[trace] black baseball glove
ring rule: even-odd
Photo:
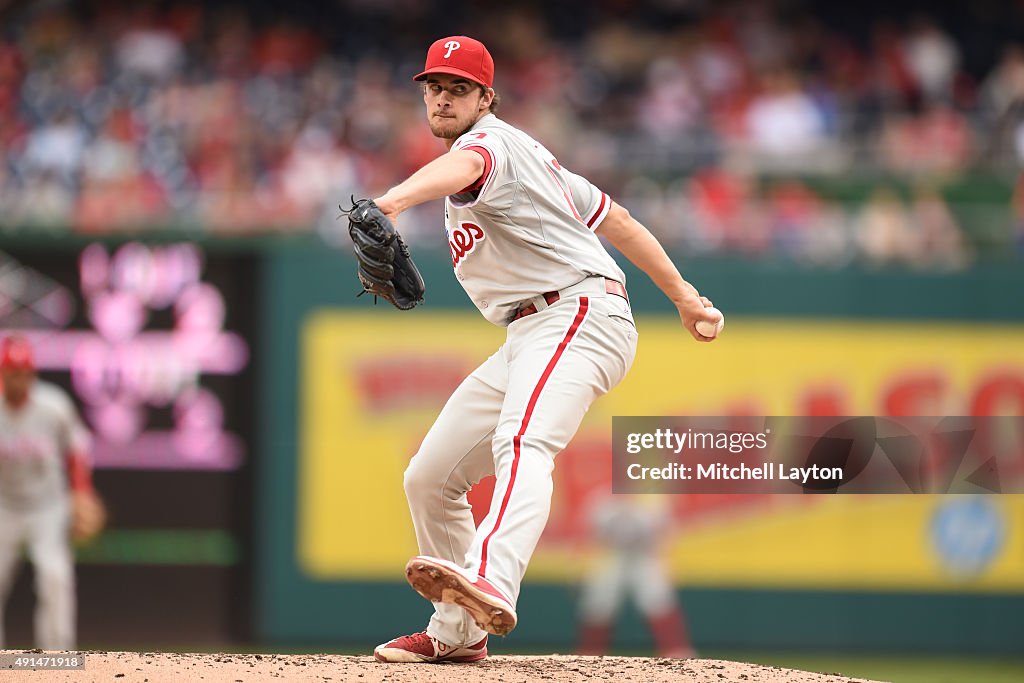
[[[354,252],[359,263],[358,276],[365,292],[384,299],[399,309],[408,310],[423,302],[425,284],[411,256],[407,246],[391,222],[371,198],[357,201],[353,198],[353,205],[349,210],[341,209],[349,221],[349,233],[354,245]]]

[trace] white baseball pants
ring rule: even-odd
[[[675,592],[655,552],[648,550],[641,550],[634,553],[618,549],[597,568],[584,578],[580,600],[580,611],[582,619],[589,623],[610,623],[618,613],[625,599],[631,598],[643,616],[650,618],[676,608]]]
[[[538,296],[538,312],[509,324],[505,344],[456,388],[405,472],[405,486],[420,553],[452,561],[487,579],[515,605],[523,575],[549,516],[554,457],[567,446],[592,402],[622,381],[633,362],[638,338],[627,301],[621,297],[605,293],[603,278],[592,278],[561,292],[563,298],[549,306]],[[458,646],[477,643],[485,634],[461,607],[437,603],[427,633],[445,643]],[[466,494],[476,482],[493,472],[497,480],[489,512],[476,529]]]
[[[36,592],[35,633],[36,646],[44,650],[72,650],[75,646],[75,594],[73,558],[69,537],[70,510],[69,501],[65,498],[44,507],[26,510],[12,510],[0,505],[0,615],[13,581],[23,545],[27,546],[28,556],[34,568]],[[0,617],[0,650],[4,645],[3,623]]]

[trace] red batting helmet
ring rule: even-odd
[[[428,74],[441,73],[465,77],[488,87],[492,87],[494,76],[494,62],[486,47],[479,41],[466,36],[450,36],[436,41],[428,48],[424,71],[415,76],[414,80],[424,80]]]
[[[34,357],[32,347],[25,338],[17,336],[9,336],[0,341],[0,370],[35,370]]]

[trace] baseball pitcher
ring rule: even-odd
[[[0,380],[3,394],[0,403],[0,609],[6,600],[23,547],[35,569],[37,598],[35,629],[36,645],[45,650],[69,650],[75,648],[75,598],[73,556],[70,539],[86,540],[100,531],[105,521],[105,511],[92,486],[88,458],[89,435],[80,421],[70,398],[58,386],[36,380],[33,350],[22,337],[8,337],[0,341]],[[0,618],[0,650],[4,647],[2,622]]]
[[[494,63],[484,44],[465,35],[438,39],[428,50],[425,69],[414,78],[422,83],[427,123],[449,150],[379,198],[357,203],[350,215],[350,233],[376,213],[375,224],[393,223],[408,208],[433,199],[445,197],[445,224],[455,275],[485,319],[508,330],[505,343],[457,388],[429,431],[405,472],[405,486],[420,553],[405,567],[408,580],[419,593],[436,604],[427,630],[378,645],[374,657],[383,662],[475,662],[487,657],[487,634],[505,635],[517,625],[516,604],[524,572],[548,518],[555,456],[567,446],[592,402],[621,382],[633,362],[638,339],[622,272],[597,237],[602,236],[652,278],[677,307],[683,325],[697,341],[711,341],[695,330],[697,321],[717,322],[718,315],[704,310],[712,304],[683,279],[655,238],[604,192],[562,166],[541,143],[495,116]],[[387,299],[394,290],[404,294],[392,302],[400,308],[412,307],[422,295],[416,274],[403,265],[380,265],[408,252],[390,229],[377,230],[384,245],[370,252],[354,233],[364,288]],[[477,529],[466,496],[471,487],[490,473],[497,476],[490,511]]]

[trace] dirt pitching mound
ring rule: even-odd
[[[3,672],[4,681],[40,683],[92,681],[119,683],[178,683],[182,681],[212,683],[277,683],[284,681],[384,683],[457,683],[558,681],[580,681],[722,683],[771,683],[782,682],[833,683],[864,682],[836,674],[812,673],[744,663],[703,659],[682,660],[622,657],[538,656],[495,656],[476,664],[381,664],[366,656],[316,655],[265,655],[86,652],[86,670],[64,671],[47,670]]]

